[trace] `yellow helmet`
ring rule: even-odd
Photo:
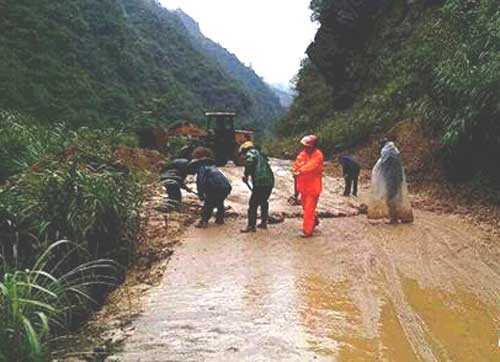
[[[252,141],[247,141],[241,145],[239,149],[239,152],[240,154],[245,152],[255,147]]]

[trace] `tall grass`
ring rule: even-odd
[[[119,272],[117,264],[110,260],[99,260],[87,262],[70,269],[65,262],[76,254],[89,258],[88,253],[81,247],[68,241],[60,241],[51,245],[38,259],[31,268],[22,270],[13,270],[0,258],[1,266],[0,277],[0,361],[41,361],[48,358],[48,351],[47,347],[55,336],[66,331],[70,325],[74,313],[80,313],[83,309],[88,308],[94,303],[90,292],[93,286],[110,287],[116,285]],[[63,253],[61,258],[60,252],[61,248]]]
[[[81,129],[69,130],[61,126],[47,129],[15,116],[2,118],[5,128],[17,129],[17,135],[6,132],[1,133],[12,143],[27,148],[24,142],[35,142],[34,129],[40,129],[43,133],[52,134],[57,141],[64,140],[64,147],[57,148],[46,144],[37,148],[37,152],[16,153],[13,148],[3,151],[4,158],[0,158],[0,168],[10,170],[11,175],[8,183],[0,187],[0,247],[5,258],[11,263],[15,252],[21,255],[16,261],[18,267],[32,263],[34,258],[47,248],[51,240],[67,239],[77,243],[89,251],[94,258],[109,257],[127,264],[133,255],[133,248],[140,226],[140,213],[143,200],[143,186],[137,170],[130,170],[116,159],[114,150],[122,141],[130,143],[122,131]],[[25,167],[9,168],[12,163],[19,163],[25,162]]]
[[[50,127],[40,125],[28,118],[15,114],[2,112],[0,116],[0,140],[5,147],[0,150],[0,168],[5,179],[0,180],[0,361],[37,361],[47,359],[54,339],[87,315],[90,307],[105,296],[107,288],[115,285],[123,272],[117,265],[126,265],[132,260],[141,229],[141,211],[144,195],[144,187],[138,170],[129,168],[116,157],[116,148],[123,144],[132,146],[135,140],[119,130],[94,130],[86,128],[71,130],[62,125]],[[71,240],[53,244],[51,240]]]
[[[49,152],[60,152],[63,148],[65,144],[64,136],[65,132],[64,125],[60,124],[50,128],[40,126],[30,117],[13,112],[0,111],[0,181],[20,172],[31,166]]]
[[[133,175],[114,170],[101,170],[97,172],[90,167],[77,163],[70,163],[66,165],[28,173],[19,178],[15,187],[23,192],[25,203],[25,207],[38,216],[35,227],[39,236],[44,240],[64,238],[77,242],[86,248],[95,257],[115,257],[125,264],[133,253],[133,244],[139,229],[140,212],[143,200],[142,196],[143,188]]]

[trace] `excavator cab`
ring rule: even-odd
[[[239,156],[238,151],[240,144],[246,140],[250,140],[253,132],[249,131],[236,131],[234,127],[236,114],[228,112],[210,112],[205,114],[207,118],[207,132],[212,135],[212,144],[210,148],[214,151],[217,165],[222,166],[226,165],[229,160],[233,160],[236,165],[241,165],[242,161]]]

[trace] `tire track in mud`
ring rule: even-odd
[[[466,324],[468,329],[475,329],[478,333],[482,328],[473,321],[464,321],[469,315],[476,316],[478,312],[486,314],[498,325],[498,288],[500,281],[497,271],[485,262],[477,255],[465,255],[456,251],[473,249],[474,237],[470,231],[458,228],[456,222],[461,222],[445,217],[419,212],[416,221],[416,225],[395,227],[401,229],[406,228],[406,235],[389,234],[386,226],[375,226],[370,236],[374,238],[374,244],[379,245],[383,272],[386,278],[385,287],[389,298],[396,309],[398,318],[415,353],[425,361],[440,360],[457,360],[457,355],[462,360],[477,360],[473,355],[459,354],[454,351],[449,352],[451,338],[457,339],[453,332],[445,333],[434,323],[429,327],[429,316],[419,315],[426,310],[414,305],[414,301],[429,292],[425,289],[410,289],[401,278],[412,278],[417,283],[437,291],[441,299],[438,303],[445,303],[450,309],[450,316],[458,306],[466,314],[456,324],[459,328]],[[404,251],[400,254],[394,250],[405,240],[415,241],[414,253],[414,264],[404,265],[401,255],[409,252],[403,244]],[[490,352],[482,357],[494,359],[498,352],[492,351],[490,345]],[[470,335],[466,339],[461,338],[461,343],[474,345]],[[448,316],[436,315],[437,320],[450,322]],[[488,335],[495,336],[495,327],[490,325]],[[460,294],[462,289],[474,293],[470,295]],[[407,293],[414,293],[418,290],[417,296],[411,296]],[[490,308],[483,306],[483,302],[490,304]],[[491,345],[495,342],[489,338]],[[450,330],[454,327],[451,323]],[[480,346],[488,348],[484,344]]]
[[[396,315],[414,353],[422,359],[426,361],[438,361],[426,339],[428,332],[426,329],[425,324],[420,318],[417,313],[415,313],[407,302],[403,287],[394,262],[389,256],[386,244],[388,242],[385,230],[377,229],[375,225],[372,234],[377,251],[376,252],[379,257],[379,262],[385,283],[384,293],[387,297],[396,311]]]
[[[438,249],[440,246],[446,250],[436,250],[431,259],[435,259],[435,261],[445,265],[446,268],[453,269],[455,273],[448,273],[453,280],[451,281],[454,287],[462,287],[473,291],[484,300],[494,300],[499,301],[500,269],[500,265],[493,260],[489,259],[485,260],[486,256],[479,253],[476,247],[482,237],[473,233],[465,228],[460,231],[446,223],[434,220],[432,215],[423,214],[421,222],[430,232],[428,234],[428,244],[434,244]],[[490,282],[496,280],[497,284]],[[488,284],[484,281],[490,281]]]

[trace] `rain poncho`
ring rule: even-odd
[[[383,148],[379,159],[372,171],[371,192],[368,207],[368,219],[374,219],[389,218],[392,220],[400,220],[403,222],[413,222],[413,214],[408,194],[407,185],[403,166],[401,160],[399,151],[396,147],[393,142],[389,142]]]

